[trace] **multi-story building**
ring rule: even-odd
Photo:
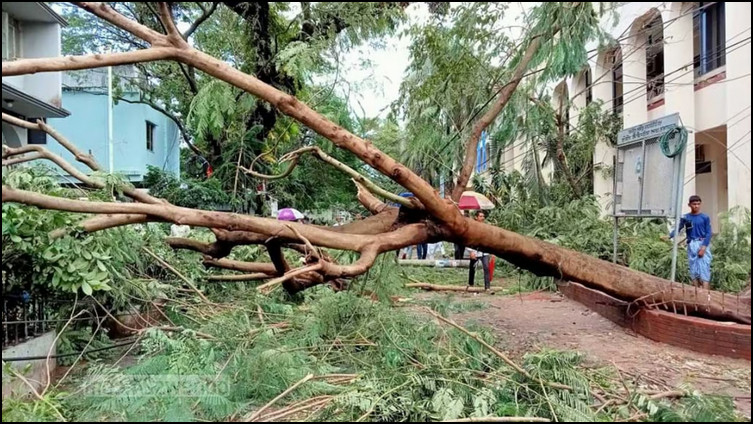
[[[63,74],[63,98],[72,115],[66,118],[50,120],[50,124],[83,151],[91,153],[104,169],[109,171],[110,159],[112,154],[112,172],[119,174],[137,185],[141,182],[151,166],[180,176],[180,149],[181,137],[178,126],[169,116],[142,101],[137,85],[131,83],[140,76],[132,66],[114,67],[110,74],[106,68],[69,72]],[[67,160],[82,171],[88,172],[86,165],[76,161],[70,153],[57,143],[50,141],[47,147]],[[113,77],[113,92],[118,91],[111,106],[110,102],[108,74]]]
[[[58,57],[61,53],[61,27],[66,25],[66,21],[43,2],[2,2],[2,61],[9,61],[22,58]],[[2,112],[24,119],[35,121],[39,119],[68,117],[69,112],[62,108],[61,72],[44,73],[6,77],[2,76]],[[2,125],[3,144],[14,147],[37,142],[44,138],[45,134],[37,131],[29,131],[4,123]]]
[[[593,5],[601,15],[601,25],[616,41],[611,47],[588,46],[589,62],[580,73],[551,87],[554,103],[567,98],[570,109],[567,114],[571,127],[577,126],[579,110],[593,101],[602,101],[605,108],[621,116],[624,129],[675,113],[679,114],[682,124],[689,131],[684,174],[684,197],[697,193],[704,200],[704,209],[713,219],[712,226],[718,230],[718,214],[736,206],[751,207],[751,48],[751,3],[703,2],[635,2],[613,3],[601,2]],[[594,193],[603,206],[605,214],[611,213],[613,182],[609,174],[598,170],[612,167],[616,148],[607,143],[599,142],[594,155]],[[501,158],[506,168],[521,170],[522,155],[516,142]],[[667,182],[653,181],[659,185]]]

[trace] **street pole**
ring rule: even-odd
[[[108,65],[108,142],[109,164],[109,173],[114,173],[114,152],[113,129],[113,86],[112,67]]]
[[[673,244],[670,281],[675,283],[676,277],[678,249],[678,245],[680,226],[680,222],[682,218],[682,201],[685,176],[685,166],[686,154],[685,149],[679,154],[680,158],[674,162],[679,162],[679,170],[676,177],[675,200],[676,200],[675,211],[675,219]]]
[[[612,169],[613,173],[613,189],[612,194],[613,198],[612,203],[613,226],[613,263],[617,264],[618,252],[618,229],[619,221],[617,215],[617,158],[618,152],[615,152],[615,155],[613,157],[613,165]]]

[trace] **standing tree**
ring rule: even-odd
[[[284,92],[317,106],[318,110],[343,127],[353,130],[345,102],[334,94],[332,87],[314,83],[313,76],[326,72],[335,73],[335,82],[343,77],[339,69],[339,56],[373,38],[392,32],[404,18],[404,3],[302,3],[296,11],[293,3],[196,2],[172,4],[172,9],[181,37],[199,50],[230,63],[235,67]],[[255,160],[255,167],[270,173],[274,168],[273,158],[302,145],[310,139],[297,122],[240,89],[196,71],[195,67],[176,61],[135,62],[136,73],[116,73],[117,79],[139,93],[138,97],[115,94],[117,101],[144,103],[167,115],[178,125],[183,140],[196,156],[188,158],[188,164],[210,164],[224,191],[231,193],[234,204],[255,199],[254,210],[261,211],[261,196],[245,197],[245,188],[256,188],[256,181],[238,171],[239,166],[248,167]],[[76,7],[66,6],[62,11],[69,24],[63,31],[63,54],[82,55],[105,51],[121,53],[149,46],[138,36]],[[323,177],[273,185],[271,194],[281,201],[295,200],[308,204],[327,201],[342,201],[344,195],[355,196],[355,189],[346,181],[342,184],[321,184],[331,182],[334,171],[327,171],[313,161],[305,160],[300,164],[305,173]],[[110,6],[120,14],[152,30],[165,32],[155,2],[115,2]],[[333,187],[312,198],[303,194],[291,200],[290,193],[310,193],[316,184]],[[184,170],[192,177],[203,175],[196,167],[184,166]],[[335,154],[342,160],[356,161],[340,152]]]
[[[74,3],[99,18],[141,39],[146,46],[136,50],[104,54],[21,60],[3,63],[3,75],[18,75],[157,61],[173,61],[193,68],[255,96],[345,150],[414,194],[416,198],[404,199],[383,190],[370,179],[314,146],[305,147],[283,157],[290,165],[280,178],[290,173],[303,155],[310,154],[350,175],[359,186],[358,199],[374,214],[368,219],[333,228],[283,222],[260,217],[182,208],[128,188],[122,191],[136,202],[90,202],[44,195],[3,185],[2,202],[14,202],[50,209],[95,214],[80,223],[78,229],[90,232],[138,222],[161,221],[211,228],[216,236],[216,242],[207,244],[185,239],[168,239],[175,248],[188,248],[203,252],[217,266],[263,274],[275,279],[266,284],[282,283],[289,292],[296,292],[320,283],[363,274],[370,268],[380,253],[423,242],[443,240],[462,243],[495,254],[520,267],[537,274],[572,280],[626,299],[667,308],[680,307],[707,317],[750,323],[750,305],[718,292],[686,290],[665,280],[503,229],[464,218],[455,204],[467,185],[476,159],[476,148],[481,132],[495,120],[528,72],[539,68],[542,74],[563,72],[585,58],[581,43],[594,32],[597,19],[590,3],[543,3],[530,14],[526,38],[505,67],[504,80],[495,86],[495,99],[473,124],[469,136],[465,138],[461,170],[450,199],[443,199],[428,182],[369,142],[347,131],[293,96],[190,45],[176,28],[172,3],[158,3],[158,13],[162,31],[138,23],[103,3]],[[3,165],[41,158],[49,159],[64,167],[72,168],[38,144],[15,149],[4,148]],[[224,259],[235,245],[262,244],[268,248],[271,263],[238,263]],[[74,153],[77,159],[96,169],[97,163],[43,123],[27,124],[3,114],[4,121],[44,129]],[[360,258],[351,264],[337,264],[317,248],[323,247],[359,252]],[[280,250],[288,246],[307,253],[305,266],[291,270]],[[103,183],[81,173],[70,173],[84,182],[95,186]],[[374,194],[401,204],[400,209],[389,207],[376,198]]]

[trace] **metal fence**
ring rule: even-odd
[[[43,296],[37,295],[33,295],[26,291],[11,293],[3,293],[2,324],[2,347],[4,348],[16,345],[47,332],[55,326],[47,320],[47,299]]]

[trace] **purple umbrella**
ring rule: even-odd
[[[280,210],[279,210],[277,218],[279,220],[288,221],[292,221],[299,220],[304,218],[303,214],[297,210],[292,208],[285,208]]]

